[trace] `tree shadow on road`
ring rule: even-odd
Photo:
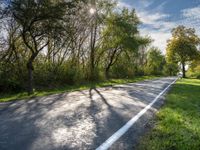
[[[22,101],[5,103],[3,109],[0,110],[0,149],[3,150],[9,150],[13,149],[18,150],[24,149],[22,150],[37,149],[43,149],[46,145],[46,149],[50,150],[54,150],[56,148],[52,146],[52,143],[54,143],[54,139],[51,138],[48,134],[46,135],[41,135],[46,132],[41,130],[41,128],[35,123],[41,121],[42,124],[42,119],[48,111],[52,109],[57,104],[62,101],[66,94],[59,94],[41,98],[30,99],[29,101]],[[68,149],[67,145],[63,146],[61,146],[60,149]],[[38,141],[38,140],[42,140],[43,137],[43,139],[48,138],[48,141],[46,140],[39,142]],[[35,145],[33,144],[37,141],[37,142],[42,145]]]
[[[107,88],[98,88],[93,87],[88,91],[79,91],[77,95],[69,96],[69,93],[55,95],[32,99],[28,101],[22,101],[5,103],[5,105],[0,108],[0,149],[4,150],[11,149],[37,149],[43,149],[45,148],[49,150],[59,149],[95,149],[126,123],[130,118],[130,116],[125,116],[122,112],[128,109],[135,113],[139,112],[140,107],[134,107],[135,110],[131,110],[131,106],[121,103],[121,108],[117,108],[110,103],[102,91]],[[128,84],[124,87],[113,87],[114,91],[118,88],[121,90],[127,91],[128,95],[136,101],[137,101],[147,104],[150,103],[142,97],[150,87],[145,87],[141,90],[131,89],[132,84]],[[87,131],[81,131],[92,124],[95,124]],[[157,93],[159,89],[154,88],[148,91]],[[140,84],[133,85],[138,89],[142,88]],[[66,137],[71,130],[73,130],[71,137]],[[79,97],[80,95],[86,98],[85,102]],[[87,121],[85,127],[83,121]],[[90,118],[92,118],[92,122],[90,122]],[[139,132],[135,130],[134,133]],[[76,133],[79,131],[83,133]],[[56,133],[54,137],[51,136]],[[90,143],[87,142],[89,138]],[[139,92],[144,93],[144,94],[140,94]],[[71,104],[74,105],[72,108]],[[94,132],[94,134],[89,132]]]

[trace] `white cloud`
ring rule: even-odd
[[[182,10],[182,12],[183,16],[189,18],[187,17],[191,18],[189,17],[200,19],[200,14],[199,16],[200,12],[200,4],[199,6],[192,8],[190,8]]]
[[[152,44],[154,46],[158,47],[164,54],[165,52],[167,41],[171,36],[170,30],[177,24],[171,22],[165,21],[169,16],[170,15],[161,12],[162,8],[164,5],[164,3],[160,4],[156,10],[156,12],[147,11],[143,8],[147,7],[152,4],[153,1],[150,2],[149,0],[141,0],[140,2],[142,6],[140,7],[144,9],[137,9],[136,7],[136,11],[139,18],[145,27],[141,27],[140,32],[141,34],[145,36],[148,35],[154,40]],[[126,3],[120,1],[118,5],[120,8],[125,7],[132,9],[132,6]]]
[[[150,13],[145,11],[141,12],[138,11],[138,16],[143,23],[152,25],[153,24],[157,21],[158,21],[167,17],[168,17],[168,15],[159,13],[149,14]]]
[[[124,8],[125,7],[129,9],[132,9],[132,6],[124,2],[119,1],[117,5],[119,8]]]
[[[140,0],[141,5],[143,5],[143,7],[147,7],[150,6],[153,2],[154,1],[144,0]]]
[[[169,16],[168,14],[160,13],[156,12],[158,13],[153,13],[146,11],[139,11],[137,12],[138,16],[144,25],[147,25],[154,29],[159,29],[163,31],[169,31],[169,29],[173,28],[175,25],[175,23],[167,21],[165,21]]]
[[[140,33],[143,35],[148,35],[154,40],[152,44],[152,45],[157,47],[163,52],[161,53],[165,53],[168,38],[169,40],[171,36],[171,29],[175,27],[177,24],[173,22],[167,21],[166,20],[169,16],[170,18],[169,14],[161,13],[163,12],[155,12],[157,13],[146,11],[142,10],[144,11],[137,11],[138,16],[145,26],[140,29]]]
[[[177,23],[182,24],[188,27],[195,28],[197,32],[197,34],[200,34],[200,14],[199,16],[200,12],[200,4],[199,6],[191,8],[188,8],[181,11],[182,19]]]
[[[121,8],[125,7],[131,9],[133,8],[133,5],[131,5],[125,2],[122,1],[124,0],[118,0],[118,4],[117,4],[119,8]],[[149,6],[153,3],[153,1],[147,0],[141,0],[139,1],[140,5],[141,8],[145,8]]]
[[[152,38],[156,40],[153,42],[153,45],[161,49],[164,54],[166,53],[167,40],[171,38],[171,33],[169,32],[164,32],[161,31],[157,32],[152,32],[151,35]]]
[[[171,32],[172,28],[174,28],[179,25],[184,25],[187,27],[191,27],[196,29],[198,35],[199,33],[200,35],[200,5],[192,8],[188,8],[183,10],[180,12],[181,18],[178,18],[181,20],[173,21],[168,21],[168,20],[171,16],[168,14],[162,12],[164,11],[162,11],[164,7],[166,2],[164,2],[156,8],[153,10],[144,9],[147,7],[151,4],[149,1],[145,0],[141,0],[141,8],[136,8],[136,10],[137,14],[141,21],[142,21],[143,25],[140,30],[141,35],[149,35],[154,41],[151,45],[158,47],[164,54],[166,49],[167,44],[167,40],[171,38]],[[130,5],[121,1],[118,5],[121,7],[126,7],[130,9],[134,8]]]
[[[150,35],[151,37],[154,41],[152,42],[152,46],[155,46],[159,48],[162,52],[164,55],[166,52],[165,50],[167,45],[167,40],[171,38],[171,34],[172,33],[161,30],[153,30],[149,28],[142,28],[140,31],[143,36]]]

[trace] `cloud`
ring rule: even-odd
[[[145,11],[141,12],[138,12],[138,16],[143,23],[152,25],[153,23],[154,25],[155,21],[158,21],[167,17],[169,16],[165,14],[156,13],[152,14],[149,14],[149,12]]]
[[[200,14],[199,16],[200,12],[200,5],[196,7],[195,7],[182,10],[182,15],[187,18],[193,18],[200,19]]]
[[[163,3],[158,6],[153,10],[155,11],[149,11],[148,9],[144,9],[149,6],[153,3],[153,1],[145,0],[141,0],[140,3],[140,8],[137,7],[136,10],[137,14],[139,18],[142,23],[142,27],[141,25],[140,30],[141,35],[146,36],[148,35],[149,36],[154,40],[152,43],[152,45],[158,47],[164,54],[165,52],[167,41],[171,36],[170,30],[177,24],[167,21],[166,21],[170,15],[168,14],[162,13],[162,8],[163,8],[165,3]],[[120,1],[118,5],[118,7],[126,7],[130,9],[134,8],[133,7],[133,6],[127,3]]]
[[[142,21],[143,25],[140,30],[140,33],[143,35],[149,35],[154,41],[152,42],[152,46],[156,46],[157,47],[165,54],[166,52],[167,40],[171,38],[171,29],[175,27],[177,24],[174,22],[167,21],[167,20],[170,16],[171,15],[167,14],[157,11],[158,12],[153,12],[145,10],[138,10],[137,13],[141,21]]]
[[[144,8],[145,8],[151,5],[154,1],[153,0],[149,1],[151,0],[140,0],[138,1],[136,0],[131,2],[135,4],[135,6],[136,4],[139,9],[139,7]],[[125,7],[130,9],[134,8],[132,7],[134,6],[126,2],[123,1],[125,0],[118,0],[118,7],[121,8]],[[139,2],[139,5],[137,5],[138,4]]]
[[[159,48],[162,52],[164,54],[166,53],[165,48],[166,50],[167,40],[171,38],[171,34],[170,32],[166,32],[162,30],[158,29],[159,30],[153,30],[150,28],[141,28],[140,31],[142,36],[150,35],[151,37],[154,41],[152,42],[152,46],[155,46]]]
[[[141,0],[140,2],[142,6],[143,4],[143,7],[147,7],[151,5],[153,2],[154,1],[146,0]]]
[[[188,27],[195,28],[197,32],[197,34],[200,34],[200,14],[199,16],[200,12],[200,5],[192,8],[183,9],[181,12],[181,17],[182,19],[177,23],[182,24]]]
[[[173,28],[175,25],[175,23],[167,21],[166,21],[169,16],[170,18],[170,15],[169,14],[165,14],[160,12],[161,13],[156,12],[158,13],[153,13],[146,11],[139,11],[137,12],[138,16],[144,25],[146,25],[151,28],[154,29],[159,29],[165,31],[169,31],[169,29]]]
[[[143,35],[149,35],[154,41],[151,45],[158,47],[164,54],[166,49],[167,44],[167,40],[171,38],[171,30],[179,25],[183,25],[187,27],[191,27],[196,29],[198,35],[199,33],[200,35],[200,5],[192,8],[187,8],[180,11],[180,18],[176,18],[176,20],[170,21],[169,20],[173,17],[172,15],[174,14],[170,14],[164,13],[163,8],[165,7],[166,1],[162,3],[153,9],[147,9],[147,7],[151,5],[153,1],[142,0],[138,2],[142,5],[136,7],[136,11],[138,16],[142,22],[143,24],[140,28],[140,33]],[[121,7],[128,7],[126,8],[133,9],[133,5],[126,3],[121,0],[118,5]]]
[[[125,8],[132,9],[133,7],[131,5],[121,1],[119,1],[117,5],[117,7],[122,8],[127,7]]]
[[[145,26],[141,28],[140,31],[142,35],[150,35],[151,37],[154,41],[152,45],[157,47],[164,53],[165,53],[167,42],[167,40],[171,38],[171,32],[172,28],[176,27],[177,25],[177,23],[175,22],[166,21],[169,16],[170,18],[170,15],[169,14],[165,14],[160,12],[161,13],[155,13],[147,11],[141,11],[143,12],[138,12],[138,15],[141,21],[142,21],[144,25]]]

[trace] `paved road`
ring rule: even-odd
[[[41,98],[37,98],[27,101],[20,101],[9,103],[4,103],[0,104],[0,150],[65,150],[70,149],[74,150],[95,149],[100,145],[135,115],[139,112],[146,106],[164,89],[176,78],[163,78],[147,81],[122,85],[119,85],[112,87],[93,89],[49,96]],[[145,133],[148,127],[148,122],[152,117],[155,112],[163,103],[163,98],[160,98],[160,100],[124,135],[109,149],[116,149],[114,150],[133,149],[137,144],[138,138]]]

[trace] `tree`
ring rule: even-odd
[[[104,24],[107,17],[112,11],[114,7],[116,5],[115,1],[111,0],[112,1],[102,0],[94,0],[93,2],[92,0],[91,10],[93,10],[89,13],[91,13],[91,20],[90,24],[91,28],[90,37],[90,57],[89,55],[90,63],[89,61],[90,67],[90,80],[95,80],[96,75],[95,68],[95,62],[96,64],[98,60],[96,57],[96,52],[98,48],[99,47],[100,47],[99,43],[101,43],[102,36],[101,31],[103,27],[101,26]]]
[[[117,61],[120,55],[124,52],[128,54],[128,52],[134,53],[138,53],[137,52],[140,46],[144,45],[149,42],[149,39],[144,38],[139,36],[138,26],[140,22],[136,14],[135,10],[129,11],[128,9],[124,8],[121,12],[117,12],[111,13],[109,17],[106,20],[106,26],[103,31],[102,33],[104,38],[103,39],[103,44],[102,48],[105,52],[105,58],[104,62],[105,68],[105,74],[106,78],[109,78],[109,73],[110,69]]]
[[[185,72],[186,72],[185,67],[185,66],[187,62],[192,60],[195,59],[198,54],[198,50],[197,47],[200,43],[200,39],[199,38],[195,33],[195,29],[189,28],[187,28],[183,26],[178,26],[178,27],[173,29],[172,32],[172,38],[168,41],[167,50],[167,59],[172,62],[175,61],[180,62],[182,66],[182,71],[184,79],[186,77]]]
[[[161,52],[158,48],[154,47],[150,48],[150,49],[147,54],[147,63],[145,68],[146,68],[145,70],[148,75],[161,75],[163,70],[164,62],[165,64],[165,59]]]
[[[188,76],[195,78],[193,77],[200,79],[200,56],[199,59],[196,59],[192,61],[189,65],[188,75],[190,75]]]
[[[169,76],[173,76],[177,75],[177,74],[179,71],[179,67],[177,63],[170,62],[168,63],[166,62],[164,66],[164,70],[163,70],[165,75]]]
[[[63,28],[62,26],[64,18],[66,14],[66,11],[72,4],[63,0],[56,1],[48,0],[12,0],[9,7],[12,16],[20,26],[20,33],[24,43],[25,44],[30,55],[27,63],[28,75],[28,94],[32,94],[33,92],[33,72],[34,68],[33,63],[36,58],[41,51],[49,44],[49,42],[48,38],[51,37],[55,37],[53,38],[59,37]]]

